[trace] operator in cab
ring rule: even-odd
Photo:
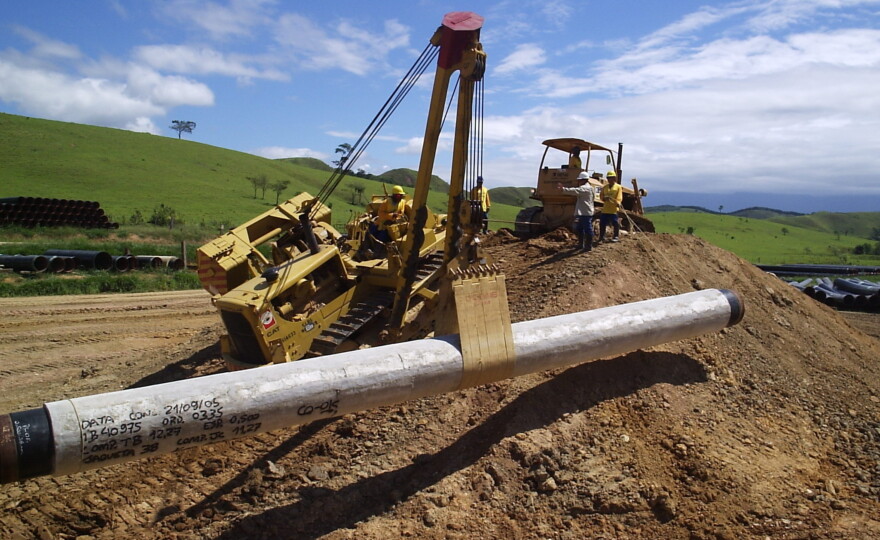
[[[582,168],[582,162],[580,156],[580,148],[576,146],[573,147],[571,152],[569,158],[568,168],[580,171]]]
[[[406,210],[405,191],[400,185],[394,185],[390,196],[386,198],[378,208],[376,217],[371,228],[371,233],[375,238],[384,243],[387,243],[393,240],[388,230],[406,216]]]

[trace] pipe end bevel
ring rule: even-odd
[[[745,306],[740,296],[736,292],[726,289],[718,289],[724,295],[728,302],[730,307],[730,317],[726,326],[731,327],[736,325],[743,320],[745,312]]]

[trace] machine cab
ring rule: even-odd
[[[545,149],[538,174],[538,183],[532,198],[543,201],[546,207],[548,199],[553,200],[557,199],[568,200],[572,196],[561,194],[557,188],[557,183],[565,187],[575,187],[579,185],[577,178],[581,172],[587,171],[591,178],[590,183],[595,187],[600,187],[603,183],[602,174],[595,169],[604,167],[610,170],[617,170],[613,152],[609,149],[577,138],[561,138],[544,140]],[[579,152],[581,167],[572,167],[570,157]]]

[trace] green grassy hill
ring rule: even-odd
[[[853,250],[857,245],[875,242],[865,237],[845,236],[789,224],[783,224],[770,220],[703,213],[685,212],[650,213],[649,218],[654,222],[657,232],[694,234],[753,263],[772,264],[792,264],[796,263],[874,265],[880,264],[880,255],[854,255]]]
[[[489,190],[492,204],[504,204],[523,208],[540,205],[540,203],[530,198],[530,196],[534,188],[524,187],[502,187]]]
[[[400,185],[406,187],[412,187],[417,177],[417,171],[406,168],[400,168],[387,171],[375,177],[374,180]],[[432,175],[430,182],[430,190],[446,194],[449,192],[449,184],[436,175]]]
[[[772,217],[771,221],[787,226],[794,226],[833,234],[837,236],[842,236],[879,239],[880,229],[880,212],[864,212],[842,213],[818,212],[813,214],[792,217],[784,216]]]
[[[136,211],[147,217],[161,204],[174,209],[180,223],[214,227],[239,225],[275,205],[276,195],[270,191],[256,193],[247,178],[264,174],[271,182],[290,180],[290,187],[280,195],[282,201],[304,191],[317,194],[334,169],[314,158],[269,159],[190,141],[121,130],[31,118],[0,113],[0,198],[22,196],[97,201],[112,220],[125,224]],[[353,215],[362,211],[368,196],[383,193],[382,180],[346,176],[329,200],[335,225],[341,225]],[[428,205],[436,212],[446,212],[448,185],[436,176],[437,191],[429,194]],[[493,209],[493,215],[512,220],[519,209],[498,204]],[[414,170],[402,169],[392,173],[391,182],[395,176],[415,175]],[[364,186],[363,197],[359,198],[354,186]]]

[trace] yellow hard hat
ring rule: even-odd
[[[612,170],[607,172],[606,177],[615,177],[616,179],[616,175],[615,171]]]
[[[392,189],[392,194],[399,194],[404,195],[405,191],[402,187],[398,185],[394,185]]]

